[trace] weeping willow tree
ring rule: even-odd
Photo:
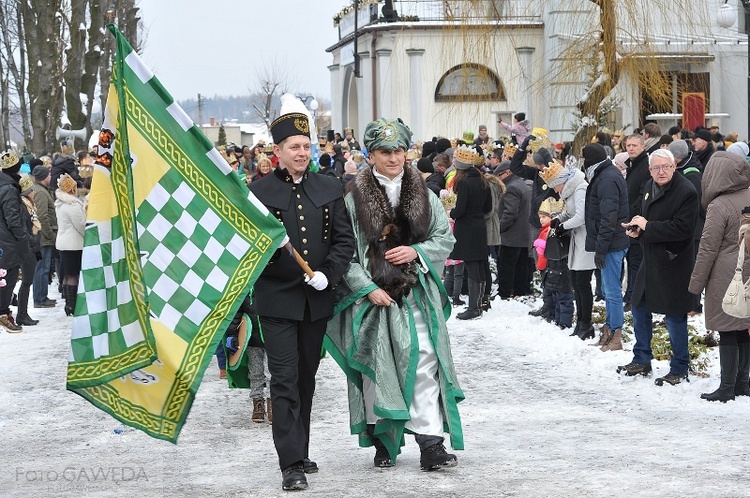
[[[673,0],[475,0],[405,0],[392,3],[401,22],[392,53],[414,48],[416,36],[429,32],[435,43],[427,43],[428,50],[440,49],[440,69],[424,67],[423,92],[435,91],[427,85],[434,81],[438,88],[446,71],[463,67],[465,75],[452,83],[457,89],[443,104],[436,90],[435,102],[440,102],[430,120],[433,127],[467,127],[467,123],[453,124],[459,115],[476,127],[494,113],[509,116],[534,102],[533,125],[547,128],[552,124],[579,145],[589,142],[605,121],[603,114],[611,121],[612,100],[621,101],[632,117],[648,106],[661,112],[679,111],[677,95],[684,90],[675,74],[692,72],[689,61],[680,63],[680,58],[692,54],[702,58],[701,64],[710,59],[706,42],[715,30],[709,12],[719,1],[687,0],[676,10]],[[390,71],[395,74],[409,72],[409,66],[394,59]],[[576,127],[568,128],[575,115],[581,116]],[[637,127],[641,120],[640,115],[632,124]]]

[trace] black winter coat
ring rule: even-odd
[[[428,188],[437,195],[439,196],[441,190],[445,189],[445,178],[443,174],[438,172],[436,172],[429,175],[425,180]]]
[[[53,195],[58,187],[58,181],[60,176],[64,173],[68,173],[80,189],[83,185],[83,181],[78,172],[78,169],[74,159],[68,156],[58,155],[53,160],[50,172],[51,177],[49,187]]]
[[[17,174],[14,178],[5,173],[0,173],[0,248],[3,252],[0,262],[0,268],[7,269],[22,265],[22,255],[29,253],[30,249],[25,226],[21,213],[21,209],[26,209],[22,204]],[[9,286],[14,283],[8,282]]]
[[[699,213],[696,222],[694,233],[695,248],[697,251],[697,246],[701,238],[706,218],[706,210],[701,203],[702,193],[702,166],[692,152],[677,165],[677,171],[683,174],[689,180],[696,190],[698,195]]]
[[[585,212],[586,233],[585,251],[604,254],[621,249],[628,248],[630,243],[624,229],[621,224],[629,221],[628,199],[626,182],[620,171],[608,158],[597,167],[586,191]]]
[[[635,216],[641,214],[641,207],[644,195],[644,190],[645,186],[651,179],[649,171],[649,161],[647,152],[643,151],[635,160],[629,159],[625,161],[627,168],[627,174],[626,181],[628,193],[628,202],[630,219]]]
[[[510,169],[513,174],[521,178],[533,181],[530,199],[530,206],[528,218],[531,225],[538,229],[542,229],[539,220],[538,211],[541,204],[547,197],[552,197],[556,200],[559,200],[559,196],[553,189],[549,188],[546,183],[539,175],[540,170],[536,167],[523,164],[527,156],[526,152],[519,150],[518,149],[511,160]]]
[[[342,186],[339,180],[318,174],[304,173],[302,183],[295,184],[285,168],[279,167],[274,172],[250,184],[249,189],[285,227],[292,245],[309,265],[313,271],[321,271],[328,278],[329,287],[319,292],[304,282],[304,273],[292,256],[284,249],[279,249],[259,277],[254,288],[257,308],[259,316],[303,321],[307,307],[312,321],[330,317],[333,312],[333,294],[331,289],[338,283],[346,270],[354,253],[355,243],[353,232],[344,204]]]
[[[529,248],[531,244],[531,232],[528,221],[531,207],[531,197],[532,193],[530,188],[523,179],[513,174],[508,177],[503,181],[506,187],[506,193],[502,195],[499,209],[501,246],[512,247],[524,247]]]
[[[673,314],[685,314],[696,308],[696,296],[687,291],[695,260],[693,233],[698,212],[697,193],[689,180],[676,171],[672,179],[660,193],[653,192],[654,181],[649,182],[642,206],[642,215],[648,222],[645,229],[638,238],[643,250],[643,261],[637,274],[630,304],[637,305],[645,297],[649,311],[656,313]]]
[[[487,259],[488,252],[487,247],[487,235],[484,215],[492,210],[492,200],[490,187],[482,184],[481,173],[475,168],[470,168],[454,186],[457,197],[457,203],[450,213],[450,217],[455,220],[454,231],[456,242],[450,257],[454,259],[469,261],[482,261]]]
[[[694,151],[694,155],[697,160],[701,163],[701,173],[705,168],[705,167],[713,154],[714,154],[715,150],[713,143],[708,143],[706,147],[703,151],[697,152],[699,151]]]

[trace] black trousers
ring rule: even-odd
[[[309,321],[309,310],[305,310],[305,320],[300,321],[260,316],[260,321],[264,339],[269,371],[271,375],[270,391],[273,411],[272,432],[281,470],[309,456],[310,417],[315,384],[315,377],[320,363],[322,343],[328,318],[315,321]]]
[[[12,300],[20,269],[20,266],[15,266],[7,269],[7,273],[5,277],[6,283],[5,287],[0,288],[0,315],[7,315],[10,311],[10,304]]]
[[[498,295],[503,298],[526,295],[530,293],[528,278],[528,248],[524,247],[510,247],[501,245],[498,270]]]
[[[571,271],[572,284],[575,296],[577,320],[590,324],[591,320],[593,305],[593,296],[591,284],[591,278],[594,270],[582,270],[578,271]]]

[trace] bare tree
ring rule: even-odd
[[[294,86],[293,81],[289,76],[286,70],[282,69],[278,63],[266,64],[262,62],[256,75],[257,79],[257,89],[252,94],[253,100],[251,104],[257,116],[269,127],[278,114],[278,109],[274,108],[279,96],[287,91]]]

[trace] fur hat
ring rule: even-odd
[[[451,147],[451,143],[449,139],[445,138],[439,138],[435,144],[435,151],[438,153],[444,153],[447,149]]]
[[[456,169],[461,170],[470,170],[476,163],[478,155],[474,147],[460,146],[454,152],[454,160]]]
[[[33,189],[34,184],[31,176],[26,174],[22,174],[19,183],[22,195],[28,195]]]
[[[422,157],[426,157],[430,155],[431,154],[436,152],[436,143],[431,141],[425,141],[422,147]]]
[[[514,119],[519,122],[524,121],[526,118],[526,116],[524,112],[520,112],[514,115]]]
[[[71,194],[76,191],[77,187],[75,180],[66,173],[63,173],[58,179],[58,188],[64,192]]]
[[[599,163],[607,159],[607,153],[603,146],[597,143],[592,143],[587,145],[583,148],[584,168],[587,168],[594,165]]]

